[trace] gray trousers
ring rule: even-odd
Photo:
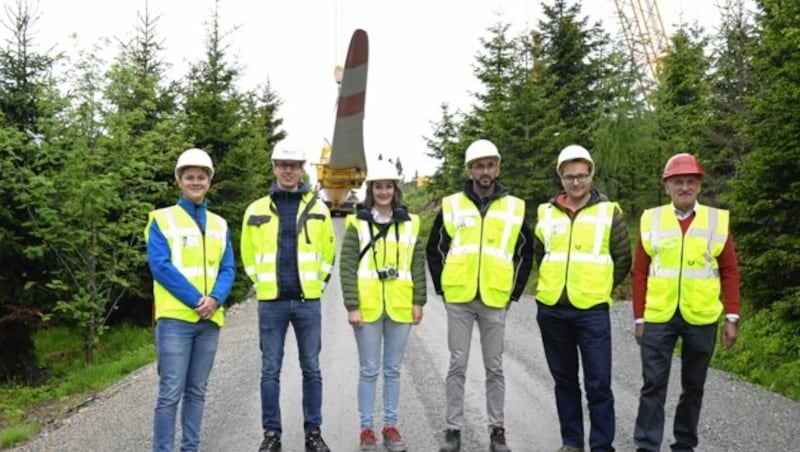
[[[502,359],[504,348],[506,309],[487,307],[481,300],[475,300],[469,303],[446,303],[448,323],[448,345],[450,353],[449,369],[446,379],[446,398],[447,402],[446,415],[447,428],[461,430],[464,426],[464,398],[466,373],[468,364],[473,326],[476,320],[479,328],[482,355],[486,378],[486,404],[489,430],[504,426],[504,405],[505,383],[502,365]]]

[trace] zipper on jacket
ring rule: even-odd
[[[199,209],[198,206],[193,203],[195,212],[194,219],[196,224],[198,228],[201,232],[202,252],[203,262],[202,260],[203,272],[203,296],[208,296],[208,280],[207,267],[206,263],[207,263],[206,237],[206,233],[205,229],[200,224],[197,218],[197,214]]]

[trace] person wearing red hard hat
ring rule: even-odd
[[[698,445],[698,425],[707,371],[714,351],[719,320],[725,312],[721,335],[722,344],[727,349],[735,344],[738,334],[740,277],[733,239],[729,230],[729,211],[700,204],[697,199],[701,191],[704,173],[699,161],[694,155],[679,152],[668,160],[662,174],[662,182],[671,200],[670,204],[646,210],[642,215],[633,272],[633,310],[635,321],[635,338],[641,349],[643,384],[640,393],[638,414],[635,422],[634,439],[638,451],[660,451],[665,421],[665,402],[672,358],[677,339],[681,338],[681,395],[677,405],[673,429],[674,441],[671,445],[672,451],[693,451]]]

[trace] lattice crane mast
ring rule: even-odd
[[[656,0],[614,0],[626,43],[633,59],[634,63],[644,65],[643,69],[652,83],[656,83],[661,66],[661,58],[668,46],[668,40]]]

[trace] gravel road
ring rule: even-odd
[[[229,311],[208,390],[201,449],[210,452],[256,451],[261,439],[259,395],[260,354],[258,350],[256,302],[246,300]],[[712,370],[708,378],[700,428],[700,452],[800,451],[800,404],[742,381],[729,374]],[[156,396],[157,377],[154,365],[147,365],[100,394],[57,427],[49,429],[12,451],[103,451],[146,451],[151,449],[152,412]],[[547,370],[535,317],[536,308],[532,297],[526,297],[509,310],[505,353],[506,397],[506,423],[509,446],[517,452],[553,452],[560,444],[551,378]],[[422,324],[413,329],[404,364],[399,427],[411,451],[436,451],[444,433],[444,379],[447,370],[446,313],[439,297],[431,292]],[[357,358],[355,343],[342,303],[337,274],[323,297],[323,349],[321,357],[324,389],[322,434],[334,451],[357,451],[359,427],[356,402]],[[633,451],[632,433],[641,381],[638,347],[634,341],[630,302],[617,302],[611,312],[614,343],[614,384],[617,424],[616,450]],[[286,452],[303,451],[301,381],[294,338],[289,332],[282,378],[283,447]],[[464,452],[488,450],[489,437],[486,426],[483,373],[476,328],[466,388],[465,410],[468,424],[462,434]],[[668,400],[666,442],[671,441],[671,423],[679,388],[679,360],[674,360]],[[337,232],[341,233],[342,219],[335,219]]]

